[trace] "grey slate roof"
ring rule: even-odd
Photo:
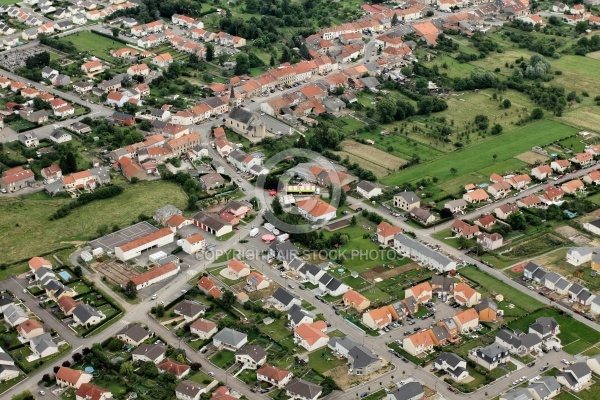
[[[288,261],[288,265],[290,269],[297,270],[303,265],[304,265],[305,261],[298,257],[296,257],[289,262]]]
[[[447,352],[442,352],[436,360],[435,363],[437,363],[441,364],[444,362],[450,366],[450,367],[455,368],[462,362],[466,361],[459,356],[453,353]]]
[[[0,362],[14,364],[14,360],[5,352],[1,349],[0,350]]]
[[[258,362],[267,356],[267,352],[261,347],[257,345],[246,345],[239,349],[236,353],[236,355],[246,355],[250,357],[253,361]]]
[[[287,261],[290,261],[298,255],[299,249],[289,241],[284,242],[280,243],[275,242],[270,245],[269,248],[275,255],[279,259]]]
[[[527,389],[523,388],[516,388],[509,391],[500,397],[504,400],[529,400],[534,399],[532,395]]]
[[[180,393],[188,397],[194,398],[203,391],[205,387],[199,384],[189,380],[185,380],[180,382],[175,389],[176,393]]]
[[[247,337],[246,333],[242,333],[229,328],[224,328],[216,334],[213,338],[213,340],[216,340],[222,343],[224,343],[233,347],[237,347],[239,343]]]
[[[573,285],[569,288],[569,292],[574,293],[572,294],[578,295],[584,288],[583,286],[577,283],[573,283]]]
[[[494,343],[489,345],[478,350],[477,354],[483,356],[483,358],[492,359],[499,356],[503,353],[507,352],[508,351],[504,346]]]
[[[179,313],[184,316],[190,317],[194,317],[200,313],[206,310],[206,306],[197,302],[192,301],[188,300],[182,300],[174,309],[174,311]]]
[[[403,198],[409,204],[421,201],[417,194],[411,191],[405,191],[403,192],[397,193],[393,196],[398,196]]]
[[[441,288],[434,288],[433,291],[436,292],[442,291],[443,292],[450,292],[453,288],[454,284],[454,280],[452,277],[448,277],[441,275],[433,275],[432,278],[431,282],[431,286],[441,286]]]
[[[420,398],[424,396],[424,390],[421,384],[417,382],[409,382],[393,392],[389,393],[389,396],[393,396],[394,400],[408,400],[416,398]]]
[[[288,384],[285,388],[285,390],[296,395],[301,397],[310,399],[315,398],[322,392],[322,387],[318,385],[302,380],[298,378],[293,378]]]
[[[149,331],[137,324],[129,324],[118,333],[118,335],[124,335],[136,342],[138,342],[144,339],[149,335]]]
[[[514,347],[517,348],[521,346],[521,341],[516,335],[505,329],[501,329],[497,334],[496,337],[501,340],[507,343],[508,343]]]
[[[300,307],[299,305],[295,304],[288,310],[288,315],[290,320],[295,324],[293,325],[298,325],[302,320],[305,316],[307,316],[311,317],[311,315]]]
[[[377,186],[371,182],[370,181],[362,180],[364,181],[359,182],[357,186],[357,188],[359,188],[367,192],[369,192],[377,188]]]
[[[229,153],[228,157],[231,158],[240,163],[244,161],[244,159],[248,156],[244,151],[237,149]]]
[[[145,356],[151,360],[156,360],[164,354],[165,354],[167,349],[166,346],[157,344],[142,344],[132,351],[132,355]]]
[[[31,339],[31,343],[38,353],[41,353],[49,348],[53,348],[58,349],[57,344],[53,340],[51,334],[47,332]]]
[[[334,337],[329,340],[328,346],[333,349],[333,348],[338,347],[337,345],[345,349],[349,352],[352,348],[360,344],[347,336],[346,336],[341,338],[337,337]]]
[[[566,290],[571,284],[571,282],[570,282],[564,278],[560,278],[555,284],[555,287],[561,290]]]
[[[533,390],[542,398],[546,398],[549,394],[560,389],[560,385],[554,376],[545,376],[539,379],[533,384],[532,384],[527,388]]]
[[[321,270],[318,266],[309,263],[305,263],[300,269],[299,272],[305,275],[309,274],[313,276],[316,276]]]
[[[100,314],[95,308],[88,304],[80,304],[73,310],[73,314],[83,323],[86,323],[90,318],[95,317],[100,317]]]
[[[562,277],[561,275],[555,272],[549,272],[545,275],[544,279],[547,281],[549,281],[555,284],[555,283],[561,279]]]
[[[361,345],[357,345],[350,349],[348,357],[353,368],[356,369],[364,368],[374,363],[379,361],[379,359],[372,351],[365,347]]]
[[[0,299],[0,307],[2,307],[6,306],[10,304],[13,304],[13,298],[8,296],[1,296]]]
[[[229,118],[233,119],[240,122],[244,124],[248,124],[254,115],[254,114],[242,108],[238,107],[234,107],[231,111],[229,115]]]
[[[591,369],[588,366],[586,362],[577,362],[566,368],[566,371],[570,371],[578,380],[585,376],[586,375],[591,373]]]
[[[497,305],[494,301],[489,298],[484,298],[481,302],[474,306],[474,309],[478,312],[479,312],[488,308],[493,309],[491,310],[497,311],[498,309]]]
[[[0,364],[0,375],[5,371],[10,371],[21,372],[19,368],[14,365],[10,365]]]
[[[524,271],[527,271],[531,273],[532,275],[537,269],[541,268],[540,266],[532,262],[528,262],[524,268]]]
[[[447,265],[453,262],[449,258],[438,252],[433,250],[426,246],[403,234],[398,234],[393,238],[397,241],[401,243],[426,257],[430,258],[443,265]]]
[[[278,288],[273,294],[272,297],[279,302],[286,306],[290,304],[294,298],[294,296],[289,293],[289,292],[282,288]]]

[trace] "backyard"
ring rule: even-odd
[[[538,310],[544,306],[541,302],[514,288],[473,266],[469,266],[459,269],[460,274],[477,284],[474,288],[480,292],[483,298],[487,297],[491,294],[495,295],[500,294],[504,297],[503,301],[498,304],[499,308],[504,310],[505,316],[512,317],[519,317],[524,316]]]

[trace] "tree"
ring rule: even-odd
[[[510,225],[513,230],[525,230],[526,226],[526,221],[524,215],[520,212],[516,212],[518,213],[512,213],[506,220],[506,222]]]
[[[119,28],[115,27],[114,27],[110,30],[112,31],[112,35],[113,37],[117,37],[119,36],[119,32],[120,32]]]
[[[390,96],[389,96],[377,102],[376,109],[381,121],[384,123],[388,123],[394,121],[397,109],[396,101]]]
[[[444,209],[440,210],[440,217],[443,219],[447,218],[451,218],[453,215],[452,211],[451,210],[447,208],[442,208]]]
[[[280,62],[282,63],[291,61],[292,57],[292,55],[290,49],[286,46],[284,46],[283,49],[282,54],[280,58]]]
[[[53,368],[53,372],[56,374],[60,369],[60,366],[54,366]]]
[[[38,98],[34,98],[33,103],[35,109],[38,110],[51,110],[52,108],[51,104],[48,102],[44,100]]]
[[[480,115],[476,115],[474,121],[476,126],[478,130],[483,131],[487,130],[489,126],[489,118],[485,115],[478,114]]]
[[[121,350],[123,346],[123,344],[119,339],[115,338],[111,338],[108,342],[107,345],[107,349],[114,352]]]
[[[282,206],[280,202],[278,197],[276,196],[273,200],[271,206],[272,210],[274,215],[281,215],[284,211]]]
[[[357,222],[356,216],[352,216],[351,220],[350,221],[351,226],[356,226]]]
[[[158,318],[164,317],[165,310],[164,305],[160,304],[156,307],[155,314]]]
[[[156,378],[158,375],[158,370],[155,364],[151,361],[148,361],[143,363],[140,369],[141,374],[146,377],[151,378]]]
[[[148,132],[152,129],[152,123],[148,120],[145,119],[141,121],[138,126],[140,130],[142,130]]]
[[[81,277],[83,274],[82,268],[79,266],[75,266],[73,270],[74,274],[78,277]]]
[[[67,367],[67,368],[71,366],[71,362],[67,360],[63,362],[62,365],[63,367]]]
[[[455,175],[458,171],[455,167],[451,167],[450,169],[450,173],[453,175]]]
[[[270,57],[269,65],[270,67],[274,67],[276,64],[276,62],[274,54],[272,53]]]
[[[250,65],[248,55],[241,53],[235,57],[236,65],[234,71],[235,76],[236,75],[243,75],[248,73],[250,68]]]
[[[543,110],[540,108],[537,108],[533,109],[530,115],[530,118],[533,120],[538,120],[543,118],[544,114]]]
[[[131,377],[134,373],[134,367],[132,363],[130,362],[123,362],[120,367],[119,372],[120,374],[127,377]]]
[[[300,51],[300,55],[303,59],[308,60],[312,59],[312,58],[306,45],[303,41],[302,43],[299,50]]]
[[[394,26],[398,25],[399,21],[397,14],[398,13],[394,13],[394,14],[391,20],[391,25]]]
[[[508,99],[504,99],[502,103],[502,108],[506,109],[510,108],[512,104],[510,100]]]
[[[208,43],[206,46],[206,61],[211,62],[213,61],[215,53],[214,50],[214,46],[212,43]]]
[[[68,151],[59,161],[59,166],[64,174],[69,174],[75,172],[77,172],[77,163],[76,158],[72,151]]]
[[[72,357],[74,362],[76,363],[80,362],[83,358],[83,355],[81,353],[75,352]]]
[[[129,298],[134,300],[137,296],[137,289],[136,285],[133,281],[129,280],[126,285],[124,290],[124,294]]]
[[[575,31],[580,34],[583,33],[590,28],[589,23],[588,21],[578,21],[575,27]]]
[[[503,128],[502,125],[498,124],[497,124],[495,125],[494,125],[491,131],[492,136],[493,135],[497,135],[502,133],[503,132]]]
[[[50,382],[51,381],[51,377],[50,374],[44,374],[42,378],[42,381],[46,382]]]
[[[202,367],[201,363],[195,362],[194,362],[190,364],[190,369],[193,371],[197,371],[201,369]],[[247,304],[246,302],[245,304]]]

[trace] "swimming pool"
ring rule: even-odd
[[[72,278],[70,274],[66,271],[61,271],[58,273],[62,279],[66,281],[70,281]]]

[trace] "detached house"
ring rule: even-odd
[[[434,368],[444,371],[450,375],[454,381],[459,382],[469,377],[469,373],[466,368],[467,368],[467,364],[465,360],[453,353],[442,352],[436,360],[434,360]]]
[[[244,365],[244,368],[249,369],[255,370],[266,362],[267,357],[267,353],[262,347],[255,345],[246,345],[235,353],[235,358],[236,362]]]
[[[121,330],[116,336],[120,340],[127,344],[138,346],[144,341],[150,337],[150,333],[148,330],[137,324],[130,324]]]
[[[496,322],[498,315],[498,306],[494,301],[489,298],[485,298],[479,303],[473,306],[473,307],[478,314],[480,322]]]
[[[394,206],[406,211],[410,212],[414,208],[420,207],[420,198],[414,192],[410,191],[406,191],[398,193],[393,196],[393,202]]]
[[[554,171],[558,173],[563,173],[571,166],[571,162],[568,160],[559,159],[552,161],[550,165],[553,170]]]
[[[59,386],[64,387],[70,387],[74,388],[79,389],[82,384],[91,382],[92,375],[83,371],[79,370],[75,370],[67,367],[61,366],[56,374],[56,381]]]
[[[510,357],[510,353],[508,349],[501,345],[496,343],[494,343],[482,348],[481,348],[476,351],[476,362],[480,365],[489,370],[493,370],[501,364],[506,363]]]
[[[461,282],[455,285],[454,290],[454,298],[458,303],[467,307],[472,307],[476,304],[481,300],[481,294],[469,286]]]
[[[409,288],[405,290],[405,298],[414,297],[419,304],[425,303],[431,300],[433,294],[433,290],[429,282],[423,282],[419,284]]]
[[[584,168],[590,166],[594,161],[593,155],[589,153],[576,153],[575,156],[570,159],[571,162],[577,164],[582,168]]]
[[[343,296],[342,300],[345,306],[350,306],[359,312],[363,311],[369,307],[371,303],[370,300],[365,297],[361,294],[353,290],[348,290]]]
[[[190,366],[167,358],[157,365],[158,373],[164,373],[166,372],[171,373],[177,377],[177,379],[181,379],[189,374],[190,370]]]
[[[234,330],[229,328],[225,328],[220,331],[213,338],[213,345],[217,348],[224,348],[228,350],[235,351],[239,350],[243,346],[247,343],[248,339],[246,334]]]
[[[431,330],[427,330],[418,332],[403,339],[403,349],[413,356],[418,356],[419,354],[433,350],[435,344],[433,339]]]
[[[329,338],[324,332],[326,331],[327,327],[325,321],[318,321],[309,324],[303,323],[294,329],[294,336],[296,343],[305,348],[306,350],[311,351],[318,349],[327,345]]]
[[[584,388],[586,384],[590,383],[592,376],[592,371],[584,360],[583,362],[578,362],[564,368],[556,377],[557,381],[561,384],[569,389],[574,391],[578,391]]]
[[[393,245],[394,237],[397,234],[403,232],[400,228],[392,225],[384,221],[382,221],[377,227],[377,237],[378,243],[385,245]]]
[[[256,371],[257,377],[257,381],[264,382],[282,389],[292,379],[293,375],[290,371],[278,368],[266,363],[261,366],[261,368]]]
[[[469,203],[478,203],[489,200],[489,197],[488,193],[486,193],[484,189],[476,189],[471,191],[464,194],[463,197],[464,200]]]
[[[463,237],[467,239],[471,239],[480,233],[479,226],[471,225],[461,220],[456,220],[452,223],[451,228],[452,232],[458,237]]]
[[[193,322],[190,326],[190,332],[195,335],[202,339],[208,339],[218,332],[217,324],[211,321],[201,318]]]
[[[140,344],[136,349],[132,351],[132,359],[135,363],[136,361],[147,362],[152,362],[155,364],[157,364],[164,360],[166,353],[167,348],[163,345],[157,344]]]
[[[457,312],[453,317],[453,319],[457,326],[460,332],[466,332],[475,328],[479,325],[479,316],[477,312],[472,308],[470,308],[465,310]]]

